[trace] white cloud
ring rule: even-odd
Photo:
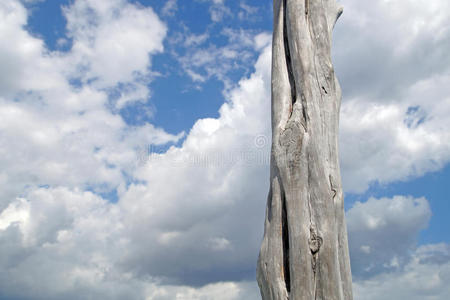
[[[253,6],[249,5],[242,1],[241,2],[239,5],[240,6],[240,10],[238,13],[238,18],[241,20],[250,20],[254,19],[256,14],[257,14],[259,9],[257,6]]]
[[[63,294],[65,299],[93,298],[122,299],[152,299],[156,300],[175,299],[213,299],[236,300],[256,292],[255,283],[239,282],[224,282],[211,284],[198,288],[186,286],[160,285],[158,281],[148,277],[140,278],[122,268],[121,263],[123,256],[127,254],[131,242],[124,233],[127,225],[124,221],[123,211],[92,193],[60,188],[51,189],[41,188],[30,193],[12,203],[0,216],[0,242],[2,246],[0,250],[0,297],[10,299],[60,299]],[[221,238],[215,242],[223,246],[224,242]],[[168,238],[165,242],[177,236],[176,234]]]
[[[255,133],[268,133],[268,123],[261,120],[269,113],[268,89],[270,52],[267,47],[251,78],[242,80],[239,87],[230,91],[230,101],[221,108],[221,119],[199,120],[181,148],[172,148],[158,160],[152,159],[140,168],[136,151],[139,146],[177,141],[180,137],[168,134],[148,124],[138,127],[128,126],[120,116],[108,110],[109,96],[102,88],[130,80],[134,82],[126,68],[124,74],[109,74],[109,70],[96,62],[99,47],[96,43],[112,33],[100,29],[125,2],[116,1],[107,3],[80,1],[65,9],[74,43],[68,53],[48,52],[42,41],[32,38],[23,28],[26,17],[11,28],[16,35],[36,43],[35,58],[22,67],[28,71],[40,70],[40,61],[47,61],[50,69],[42,75],[54,76],[59,83],[44,89],[30,85],[19,86],[1,98],[0,114],[4,117],[1,125],[2,155],[1,164],[7,175],[1,177],[2,196],[0,241],[2,245],[1,297],[27,299],[46,299],[90,297],[114,299],[139,299],[156,294],[153,298],[177,296],[188,299],[217,298],[224,288],[230,289],[223,299],[239,299],[250,292],[238,282],[228,282],[248,278],[248,271],[253,272],[253,260],[259,239],[252,225],[246,229],[253,237],[254,249],[240,249],[235,246],[248,241],[247,233],[236,225],[219,232],[227,224],[232,224],[242,193],[249,197],[248,184],[239,180],[243,177],[266,176],[267,164],[260,163],[256,168],[247,170],[246,165],[256,163],[245,155],[254,150]],[[206,168],[189,159],[195,157],[212,157],[219,152],[216,168]],[[201,288],[165,286],[158,283],[162,280],[167,283],[201,284],[215,281],[229,281]],[[97,194],[116,189],[120,199],[118,204],[111,204]],[[86,10],[99,16],[99,24],[88,24],[83,15]],[[81,87],[73,87],[67,82],[75,73],[81,77]],[[220,161],[226,154],[234,154],[238,160]],[[183,251],[193,258],[174,263],[173,258],[184,258]],[[184,282],[181,271],[193,275],[190,282]],[[259,196],[252,198],[255,202],[265,197],[265,190],[259,189]],[[15,2],[10,2],[17,11],[24,13],[23,7]],[[222,268],[228,265],[223,274],[214,271],[213,265]],[[203,180],[203,189],[195,190],[197,180]],[[144,60],[138,70],[149,67],[150,61]],[[140,24],[127,28],[141,33]],[[175,182],[178,189],[166,188],[169,182]],[[177,162],[183,157],[188,159],[183,166]],[[227,180],[221,180],[222,171],[229,175]],[[237,189],[233,197],[228,191],[232,187]],[[113,57],[121,52],[104,53]],[[8,95],[14,95],[19,101],[13,101]],[[122,12],[115,16],[124,19]],[[147,54],[155,53],[147,47]],[[211,257],[211,251],[218,253]]]
[[[347,99],[357,96],[398,103],[399,98],[408,87],[418,81],[437,75],[448,74],[449,59],[446,53],[450,45],[448,23],[450,15],[449,3],[443,0],[429,1],[419,0],[393,1],[372,1],[364,4],[360,1],[352,0],[341,1],[345,8],[344,14],[336,25],[334,53],[337,71],[341,80],[346,84],[342,86]]]
[[[79,288],[79,294],[67,295],[68,300],[99,293],[105,295],[112,299],[120,299],[117,295],[127,288],[120,282],[127,277],[110,268],[115,251],[119,250],[123,239],[116,238],[116,232],[121,227],[118,211],[104,200],[89,192],[71,191],[65,188],[48,189],[42,188],[33,191],[12,203],[5,211],[20,210],[27,211],[27,217],[12,223],[7,227],[0,230],[0,238],[2,245],[0,262],[2,266],[0,273],[1,291],[0,295],[9,299],[55,299],[75,288]],[[112,293],[107,291],[108,285],[114,282],[118,283],[117,290]],[[126,294],[134,295],[130,286]],[[105,276],[110,276],[110,283],[104,281]],[[92,286],[96,284],[100,285],[95,292]],[[5,210],[2,215],[2,222],[4,216]]]
[[[5,209],[4,209],[0,215],[0,230],[4,230],[10,226],[18,224],[19,226],[23,226],[27,221],[29,217],[29,206],[25,199],[20,199],[16,202],[12,203]]]
[[[450,17],[449,3],[445,1],[384,1],[372,1],[367,3],[351,0],[342,0],[345,10],[336,27],[334,41],[334,60],[337,73],[342,85],[344,95],[341,119],[341,154],[344,189],[350,192],[363,192],[373,182],[387,183],[404,180],[421,176],[428,172],[439,170],[450,161],[450,134],[447,129],[450,125],[447,118],[442,115],[449,112],[449,81],[450,63],[449,58],[446,54],[450,46],[448,21]]]
[[[12,97],[17,91],[22,90],[26,91],[32,89],[41,91],[56,86],[64,86],[65,82],[61,79],[59,75],[52,66],[52,62],[43,46],[43,42],[40,40],[31,36],[25,31],[20,28],[26,24],[27,18],[27,11],[19,2],[11,0],[6,0],[1,2],[0,7],[0,18],[2,21],[2,26],[0,26],[0,35],[2,39],[9,42],[1,44],[0,51],[0,64],[2,67],[2,71],[0,75],[0,97],[5,96]],[[31,64],[34,68],[28,68]]]
[[[138,7],[123,0],[103,1],[79,0],[64,9],[64,13],[67,20],[68,35],[73,41],[71,52],[68,56],[63,58],[65,64],[69,63],[74,64],[73,69],[67,74],[74,78],[79,78],[84,82],[88,82],[97,88],[115,88],[124,95],[119,98],[117,107],[122,108],[126,102],[139,100],[144,101],[149,97],[147,86],[151,78],[150,68],[151,64],[150,55],[163,51],[162,41],[166,34],[167,29],[151,8]],[[122,85],[130,87],[123,90]]]
[[[8,65],[12,77],[0,76],[0,166],[4,173],[0,177],[0,298],[17,299],[144,299],[260,299],[253,278],[262,229],[269,174],[267,156],[270,146],[270,36],[230,30],[228,37],[250,49],[261,51],[253,73],[228,89],[218,118],[198,120],[181,146],[171,148],[165,153],[146,156],[137,147],[177,141],[181,136],[171,135],[149,124],[137,127],[128,126],[121,117],[107,108],[110,99],[104,89],[117,88],[124,84],[140,86],[139,95],[117,100],[119,107],[136,98],[144,97],[148,87],[142,87],[141,76],[146,80],[151,73],[151,55],[161,51],[166,28],[151,10],[120,1],[76,1],[66,9],[73,46],[68,53],[48,52],[41,40],[32,37],[22,28],[26,21],[26,12],[19,2],[8,0],[0,3],[0,13],[6,25],[0,28],[1,38],[11,38],[11,43],[0,45],[1,56],[15,62]],[[437,71],[411,77],[401,83],[402,89],[387,97],[375,87],[359,98],[352,68],[339,71],[350,90],[342,109],[341,150],[345,183],[348,190],[362,191],[373,181],[390,182],[420,175],[439,168],[448,161],[447,117],[450,107],[446,85],[448,76]],[[348,213],[353,265],[360,275],[355,287],[360,299],[379,299],[386,295],[411,296],[414,291],[431,299],[446,299],[448,275],[448,250],[446,245],[415,248],[416,235],[427,223],[431,213],[426,199],[401,196],[391,199],[373,199],[356,205]],[[193,55],[193,66],[207,66],[222,54],[230,63],[240,48],[201,48],[205,57]],[[350,20],[358,26],[372,23],[376,13],[363,13]],[[98,194],[117,189],[119,200],[117,204],[110,203]],[[383,82],[379,69],[373,75],[381,86],[392,86],[395,75]],[[82,87],[73,87],[68,82],[68,77],[80,76]],[[363,11],[363,4],[347,2],[346,14],[351,16],[352,5]],[[427,32],[420,22],[415,37],[423,38]],[[216,71],[208,68],[201,76],[212,76]],[[98,23],[91,24],[90,14],[96,14]],[[417,46],[420,40],[414,39],[407,42]],[[400,52],[392,47],[391,57]],[[192,44],[202,45],[201,38]],[[394,40],[384,50],[390,50]],[[213,57],[206,55],[212,49]]]
[[[190,34],[185,38],[184,45],[186,47],[190,47],[196,45],[202,44],[203,43],[209,38],[209,34],[208,33],[204,33],[202,34],[197,34],[199,35],[194,34]]]
[[[256,148],[255,138],[260,132],[267,136],[269,124],[264,121],[264,116],[269,115],[269,91],[270,49],[266,48],[257,63],[255,72],[250,78],[242,80],[239,86],[230,92],[229,102],[223,105],[218,119],[204,119],[197,121],[180,148],[170,148],[168,153],[150,156],[148,162],[133,175],[143,183],[131,185],[118,204],[129,216],[127,223],[131,225],[127,234],[133,242],[126,260],[129,267],[139,273],[149,272],[177,279],[190,284],[210,283],[212,278],[248,279],[249,272],[253,273],[260,236],[259,227],[246,225],[260,223],[259,219],[263,214],[264,205],[259,206],[259,213],[250,213],[266,196],[267,189],[261,189],[260,184],[267,180],[268,172],[267,155],[269,144],[261,145],[265,148]],[[153,248],[151,235],[159,235],[159,231],[180,233],[164,247]],[[142,240],[143,231],[148,239]],[[254,178],[250,182],[241,178]],[[189,261],[182,258],[189,256]],[[237,245],[251,245],[243,247]]]
[[[0,78],[0,114],[2,121],[0,125],[0,164],[6,175],[1,177],[0,184],[3,192],[0,198],[0,209],[5,208],[14,198],[38,185],[61,185],[73,188],[91,188],[98,191],[125,187],[127,181],[126,172],[137,163],[135,148],[142,145],[161,144],[177,140],[182,136],[173,136],[149,124],[139,127],[128,126],[119,115],[108,109],[110,98],[104,88],[126,83],[135,86],[142,86],[140,77],[149,75],[150,69],[150,55],[162,50],[162,42],[166,28],[150,8],[140,8],[122,1],[76,1],[65,10],[68,20],[68,30],[74,40],[72,50],[64,53],[48,51],[42,40],[32,37],[24,28],[27,21],[27,11],[18,1],[7,0],[0,3],[0,13],[2,17],[1,38],[9,41],[0,46],[0,58],[7,62]],[[93,76],[101,79],[75,88],[68,83],[84,65],[86,72],[78,74],[82,80],[88,82]],[[97,15],[95,24],[89,21],[86,10]],[[139,89],[139,94],[148,94],[147,86]],[[109,49],[106,44],[116,42],[117,47]],[[119,31],[112,30],[111,23],[121,27]],[[123,97],[133,98],[126,90]],[[120,106],[125,103],[118,99]]]
[[[167,16],[171,16],[175,15],[176,12],[178,8],[177,1],[178,0],[167,0],[165,4],[162,9],[162,15]]]
[[[361,192],[367,189],[369,184],[374,182],[387,183],[421,176],[428,172],[441,169],[450,159],[450,132],[446,129],[450,124],[444,114],[450,110],[450,99],[445,93],[448,88],[440,84],[450,77],[431,78],[411,85],[407,94],[408,101],[393,103],[373,102],[361,99],[348,100],[342,105],[341,124],[341,163],[343,175],[344,187],[346,191]],[[426,99],[437,91],[441,94],[423,104],[422,99]]]
[[[257,50],[261,50],[268,45],[271,45],[272,39],[272,35],[268,33],[260,33],[254,37],[255,43],[255,49]]]
[[[183,70],[198,87],[213,78],[223,82],[225,87],[224,90],[227,91],[235,87],[235,79],[232,79],[232,73],[238,71],[244,75],[249,74],[253,69],[256,57],[261,50],[268,45],[269,40],[268,38],[269,34],[257,32],[252,30],[225,28],[220,32],[220,38],[225,37],[228,44],[218,46],[213,42],[211,34],[207,31],[201,34],[193,34],[185,27],[185,33],[177,35],[170,40],[173,50],[173,55],[180,64]],[[183,44],[183,47],[178,47]]]
[[[214,22],[220,22],[227,16],[231,16],[232,14],[231,10],[226,6],[225,1],[226,0],[201,0],[203,1],[207,1],[211,2],[211,5],[209,10],[210,12],[211,20]]]

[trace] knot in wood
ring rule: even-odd
[[[323,240],[316,232],[316,228],[315,230],[314,226],[311,226],[310,231],[309,245],[310,247],[311,253],[314,254],[318,253],[323,242]]]
[[[310,238],[309,243],[310,249],[312,253],[313,254],[314,254],[318,253],[322,244],[322,238],[320,237],[316,237],[314,238]]]

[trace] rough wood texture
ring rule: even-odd
[[[274,19],[272,73],[272,132],[271,179],[266,211],[265,232],[258,261],[257,276],[263,300],[270,300],[326,300],[352,300],[352,285],[339,162],[338,157],[338,129],[341,92],[331,61],[331,36],[334,25],[343,10],[334,0],[274,0]]]

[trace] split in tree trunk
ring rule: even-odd
[[[263,300],[352,300],[352,285],[338,153],[338,133],[341,92],[331,61],[331,38],[334,25],[343,10],[334,0],[274,0],[274,23],[272,59],[272,140],[270,190],[267,202],[264,236],[258,261],[257,276]]]

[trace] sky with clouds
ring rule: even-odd
[[[1,0],[0,5],[0,300],[79,299],[223,300],[260,299],[255,279],[256,261],[262,236],[269,175],[272,0]],[[450,295],[450,233],[448,188],[450,172],[450,3],[446,0],[341,0],[345,10],[334,30],[333,60],[343,91],[340,128],[340,155],[345,196],[355,300],[387,299],[446,300]]]

